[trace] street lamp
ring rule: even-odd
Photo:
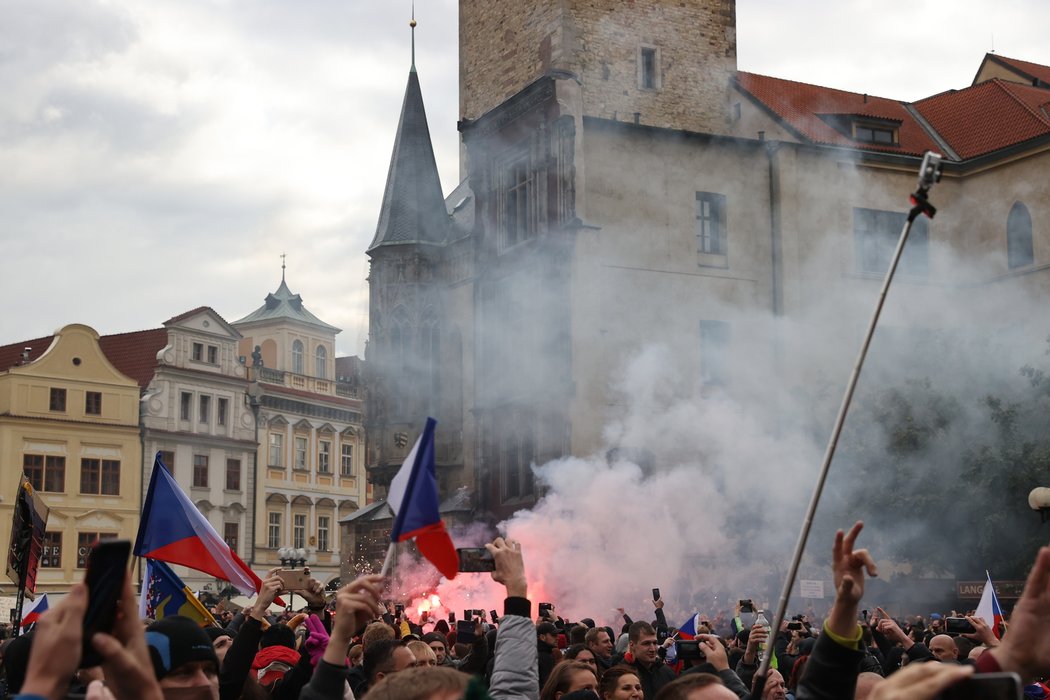
[[[1031,508],[1039,512],[1042,524],[1050,518],[1050,488],[1044,487],[1037,487],[1030,492],[1028,501]]]

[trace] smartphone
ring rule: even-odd
[[[1014,673],[996,673],[976,674],[955,685],[950,687],[938,696],[938,700],[1023,700],[1023,688],[1020,677]]]
[[[487,549],[483,548],[461,548],[456,550],[459,560],[458,572],[491,572],[495,571],[495,563],[492,555]]]
[[[475,623],[469,620],[460,620],[457,624],[457,629],[456,642],[459,643],[471,644],[476,640],[475,627]]]
[[[278,569],[275,573],[281,580],[284,589],[288,591],[299,591],[307,589],[310,577],[308,573],[301,569]]]
[[[945,619],[945,632],[950,635],[957,635],[977,632],[971,622],[967,619],[963,617],[949,617]]]
[[[540,618],[549,615],[554,606],[548,602],[540,602],[538,606]]]
[[[788,623],[787,628],[789,630],[795,630],[799,631],[803,629],[803,624],[798,621],[793,621]]]
[[[659,600],[661,599],[660,590],[659,588],[653,588],[652,590],[653,600],[654,602]]]
[[[754,607],[752,599],[739,599],[740,613],[754,613]]]
[[[83,620],[83,641],[80,668],[85,668],[101,665],[102,659],[91,644],[92,636],[98,632],[111,633],[113,628],[122,591],[132,544],[129,540],[107,539],[96,543],[89,554],[86,573],[84,580],[88,590],[88,601]]]
[[[456,616],[454,612],[449,612],[448,615],[448,623],[454,625],[456,622]]]
[[[498,623],[499,619],[499,617],[496,610],[494,609],[489,611],[490,619],[493,623]]]
[[[677,658],[684,661],[687,660],[697,661],[705,659],[705,655],[701,648],[698,641],[691,641],[681,640],[675,642]]]
[[[402,604],[395,604],[395,617],[402,617],[404,614],[404,610],[405,606]]]
[[[472,619],[472,613],[473,611],[469,609],[465,609],[463,612],[463,619],[468,621]]]

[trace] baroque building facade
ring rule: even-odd
[[[262,569],[280,565],[282,548],[303,549],[314,576],[328,585],[339,577],[340,520],[362,507],[369,500],[369,488],[364,475],[363,401],[360,391],[359,364],[335,356],[335,335],[341,331],[313,315],[286,283],[283,276],[278,289],[267,296],[262,306],[231,325],[239,335],[239,352],[247,367],[250,404],[258,415],[259,463],[254,489],[257,517],[252,532],[253,562]]]
[[[82,324],[69,324],[50,336],[0,348],[0,480],[4,485],[0,510],[0,538],[9,543],[14,499],[23,472],[50,510],[36,582],[37,593],[63,591],[83,578],[89,548],[98,538],[111,537],[134,539],[137,529],[141,490],[142,454],[139,438],[139,384],[109,360],[97,332]],[[4,587],[13,594],[14,583]]]
[[[603,430],[624,405],[614,386],[628,359],[647,343],[664,343],[710,392],[733,385],[737,351],[746,345],[763,348],[750,357],[788,371],[826,373],[837,368],[812,368],[752,318],[804,319],[828,299],[875,296],[893,249],[923,153],[932,149],[945,155],[945,175],[935,194],[942,213],[914,229],[896,286],[921,310],[947,298],[966,306],[992,289],[1027,296],[1046,294],[1049,249],[1045,222],[1050,200],[1044,173],[1050,148],[1050,67],[989,54],[969,86],[910,103],[743,72],[736,67],[736,16],[734,0],[546,1],[523,3],[460,0],[460,99],[463,181],[438,205],[439,188],[416,72],[411,72],[376,235],[370,247],[370,390],[378,398],[367,419],[369,475],[384,484],[413,442],[429,407],[460,443],[458,458],[437,466],[446,494],[460,485],[470,489],[481,517],[502,518],[540,496],[530,468],[558,456],[591,454],[610,447]],[[935,327],[944,322],[932,314],[908,322]],[[958,259],[968,260],[967,279],[955,279]],[[858,334],[860,321],[849,320],[839,335]]]

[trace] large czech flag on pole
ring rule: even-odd
[[[440,517],[438,492],[435,467],[435,448],[434,433],[436,422],[433,418],[428,418],[424,429],[390,486],[387,501],[395,517],[391,535],[392,542],[401,542],[415,538],[418,550],[428,560],[448,579],[454,579],[458,571],[458,555]]]
[[[182,565],[228,581],[244,594],[250,595],[258,591],[262,581],[233,551],[183,492],[162,462],[158,451],[144,504],[134,554],[149,559]]]
[[[981,617],[991,628],[997,639],[1001,638],[1001,624],[1003,621],[1003,614],[996,595],[990,575],[986,570],[986,583],[982,595],[975,612],[975,617]]]

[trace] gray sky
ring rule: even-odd
[[[2,284],[7,305],[0,327],[0,345],[47,334],[70,322],[86,323],[105,334],[150,328],[195,306],[209,305],[232,322],[253,310],[279,285],[281,253],[287,253],[287,281],[316,315],[344,330],[337,338],[339,354],[361,353],[367,333],[367,245],[374,233],[409,64],[409,0],[107,0],[0,0],[0,232],[4,245]],[[909,101],[970,83],[986,50],[1004,55],[1050,65],[1044,27],[1050,11],[1043,1],[911,0],[820,2],[816,0],[737,0],[739,69]],[[417,63],[444,191],[458,184],[456,0],[417,0]]]

